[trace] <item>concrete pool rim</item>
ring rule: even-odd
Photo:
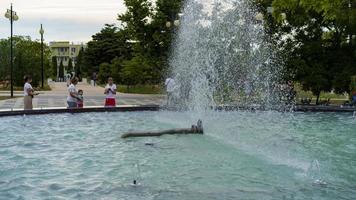
[[[31,115],[58,114],[69,113],[79,113],[102,112],[128,112],[151,111],[158,111],[163,110],[176,111],[180,111],[173,108],[168,108],[164,106],[156,105],[121,105],[114,107],[98,107],[94,106],[75,109],[68,109],[64,107],[42,108],[38,108],[31,110],[16,109],[12,109],[0,110],[0,117],[12,116]],[[350,107],[328,106],[321,106],[301,105],[297,105],[292,108],[292,111],[297,112],[352,112],[356,112],[356,107]],[[245,108],[247,107],[231,106],[218,106],[212,109],[218,111],[228,111],[249,110],[254,111],[261,110],[265,110],[255,107],[251,107]]]

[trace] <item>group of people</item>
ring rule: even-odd
[[[84,96],[83,98],[84,91],[81,89],[77,89],[77,85],[79,81],[77,77],[73,77],[67,85],[68,89],[67,104],[67,108],[83,108],[84,104]],[[40,93],[36,93],[31,84],[33,79],[29,76],[25,76],[24,79],[25,82],[24,87],[24,109],[27,110],[32,110],[33,108],[32,99],[33,101],[34,96],[39,94]],[[113,79],[112,77],[108,77],[107,81],[107,85],[105,86],[104,93],[106,95],[105,102],[105,107],[115,107],[116,105],[116,100],[117,88],[115,83],[114,85]]]
[[[78,83],[78,79],[79,78],[75,77],[71,79],[71,83],[68,87],[68,95],[67,100],[68,108],[83,108],[84,105],[83,90],[75,88]],[[106,95],[105,102],[105,107],[115,107],[116,105],[116,98],[117,88],[115,83],[114,85],[113,79],[112,77],[108,77],[107,81],[107,85],[105,86],[104,93]]]

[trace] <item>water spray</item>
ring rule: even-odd
[[[326,181],[322,179],[320,167],[320,164],[318,160],[316,159],[312,161],[310,167],[308,171],[312,171],[314,168],[315,167],[317,171],[317,178],[313,181],[313,185],[323,186],[323,187],[327,186],[327,182]],[[312,177],[313,179],[316,177]]]
[[[141,173],[140,169],[139,164],[137,161],[135,165],[134,163],[134,167],[136,170],[135,169],[136,173],[134,174],[133,181],[133,185],[136,186],[138,185],[138,180],[141,180]]]

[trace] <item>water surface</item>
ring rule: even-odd
[[[0,199],[173,199],[331,199],[354,199],[356,192],[356,120],[349,114],[254,112],[211,112],[196,114],[169,112],[133,112],[131,113],[95,113],[28,116],[0,118]],[[120,134],[132,130],[155,130],[190,126],[200,116],[203,120],[206,135],[168,136],[149,138],[121,139]],[[319,179],[324,180],[328,185],[322,186],[312,183]],[[132,186],[133,180],[137,180],[138,186]],[[319,162],[320,170],[314,163]]]

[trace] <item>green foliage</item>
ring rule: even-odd
[[[148,78],[147,73],[147,68],[149,68],[147,64],[148,64],[145,60],[145,59],[146,58],[137,56],[132,59],[128,61],[123,61],[122,75],[124,83],[128,85],[134,85],[142,83],[144,83],[147,78]]]
[[[122,77],[121,76],[121,72],[122,68],[123,60],[122,58],[115,58],[112,60],[111,69],[111,75],[113,79],[116,83],[123,83]]]
[[[125,0],[125,4],[128,10],[125,13],[118,16],[121,29],[113,25],[106,24],[100,32],[92,36],[93,40],[88,43],[87,48],[83,51],[83,55],[78,55],[78,64],[86,76],[90,76],[94,72],[98,72],[99,79],[105,79],[109,73],[117,83],[129,85],[140,84],[138,83],[153,84],[160,83],[167,70],[167,60],[175,29],[166,27],[166,22],[178,19],[178,14],[182,5],[182,0],[158,0],[154,7],[150,0]]]
[[[77,57],[77,61],[75,67],[75,73],[77,77],[81,80],[83,76],[83,73],[84,69],[87,69],[86,64],[87,66],[85,58],[85,51],[83,47],[82,47],[79,52]]]
[[[66,71],[69,72],[73,71],[73,62],[71,58],[69,58],[68,65]]]
[[[265,15],[267,29],[272,39],[278,44],[286,64],[285,77],[294,79],[302,84],[303,89],[312,91],[315,95],[319,96],[322,91],[326,92],[333,90],[338,93],[350,92],[350,77],[356,73],[356,42],[350,35],[356,35],[356,8],[356,0],[351,0],[352,8],[348,8],[348,1],[344,0],[260,0],[256,2],[259,8]],[[272,16],[267,13],[267,7],[272,5],[274,10]],[[285,13],[286,19],[282,18]]]
[[[64,68],[63,61],[61,61],[59,67],[59,76],[58,74],[59,78],[64,78]]]
[[[57,61],[57,57],[53,56],[52,59],[51,68],[52,70],[50,72],[50,76],[54,79],[58,78],[57,77],[57,67],[58,65]]]
[[[33,85],[37,87],[41,79],[41,43],[37,41],[33,41],[28,37],[17,36],[13,37],[14,51],[14,59],[13,61],[14,65],[13,72],[14,86],[23,86],[23,77],[26,75],[31,75],[33,79]],[[2,39],[0,42],[0,79],[10,79],[10,39]],[[45,76],[49,77],[51,72],[50,65],[50,52],[49,48],[46,44],[44,47],[44,64]]]
[[[110,63],[114,58],[131,59],[131,43],[128,43],[128,36],[125,30],[120,29],[112,25],[106,24],[104,28],[98,33],[92,36],[93,40],[88,43],[87,48],[83,51],[83,55],[78,55],[78,63],[81,68],[86,76],[91,76],[95,72],[99,72],[99,65],[102,63]]]
[[[8,80],[10,79],[9,74],[10,76],[10,44],[9,40],[8,40],[2,39],[4,40],[0,40],[0,80]]]
[[[103,63],[101,64],[100,64],[99,68],[98,81],[103,84],[106,83],[107,78],[110,76],[111,76],[112,72],[111,69],[111,65],[108,63]]]

